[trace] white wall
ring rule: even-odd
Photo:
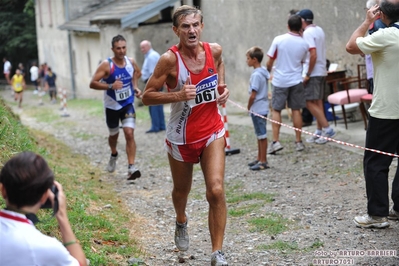
[[[327,57],[331,62],[339,63],[340,69],[347,69],[349,75],[356,74],[356,65],[364,60],[359,56],[349,55],[345,50],[345,46],[353,31],[358,27],[365,17],[366,0],[335,0],[331,1],[323,0],[281,0],[277,1],[267,0],[202,0],[201,2],[205,25],[202,40],[220,43],[223,48],[223,56],[226,68],[226,82],[231,92],[231,99],[239,101],[241,99],[246,101],[248,81],[252,70],[247,66],[245,53],[248,48],[256,45],[262,47],[266,54],[274,37],[287,32],[287,23],[289,10],[308,8],[314,12],[314,23],[322,27],[326,33]],[[267,57],[264,57],[262,64],[266,64]]]
[[[46,1],[38,0],[36,4],[36,18],[37,32],[38,48],[39,64],[46,63],[57,75],[56,83],[58,87],[63,87],[70,88],[70,78],[68,50],[68,36],[66,31],[59,30],[58,27],[64,23],[63,1]],[[40,1],[40,9],[39,6],[39,1]]]
[[[101,36],[97,33],[73,33],[72,38],[72,45],[75,57],[76,65],[76,70],[74,74],[75,79],[76,95],[77,98],[96,98],[101,96],[102,94],[93,90],[89,88],[89,84],[92,76],[97,68],[98,64],[101,59],[100,55],[99,36]]]
[[[205,27],[203,33],[202,40],[221,44],[223,48],[223,56],[226,68],[226,82],[231,92],[231,99],[246,101],[248,81],[252,70],[245,63],[245,52],[252,46],[257,45],[263,48],[266,53],[274,37],[287,32],[288,10],[293,9],[311,8],[315,16],[314,22],[323,28],[326,34],[327,50],[327,58],[332,62],[338,63],[340,69],[347,69],[347,75],[356,74],[356,65],[363,62],[363,58],[347,54],[345,50],[345,44],[354,30],[364,20],[366,0],[336,0],[332,1],[322,0],[281,0],[277,1],[267,0],[201,0],[201,6],[204,16]],[[161,54],[178,41],[171,28],[171,23],[142,26],[137,29],[120,29],[119,25],[109,25],[101,26],[101,33],[72,34],[72,48],[75,54],[76,66],[76,72],[74,73],[77,97],[102,97],[101,93],[88,88],[91,77],[95,70],[99,61],[113,55],[111,49],[111,40],[114,35],[121,34],[126,38],[128,47],[127,55],[134,58],[141,68],[144,59],[138,46],[142,40],[147,39],[151,41],[154,49]],[[58,75],[57,85],[71,89],[71,78],[68,45],[68,32],[57,28],[65,22],[63,1],[52,1],[36,0],[36,13],[39,59],[39,63],[47,62]],[[40,3],[42,26],[40,22],[38,6]],[[90,64],[87,56],[90,52]],[[144,86],[141,82],[140,86],[141,90]],[[263,65],[268,58],[264,58]]]

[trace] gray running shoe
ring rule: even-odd
[[[258,163],[250,167],[250,171],[251,170],[255,171],[268,169],[271,167],[269,167],[267,162],[263,163],[259,162]]]
[[[353,220],[357,227],[368,228],[373,228],[371,227],[378,228],[385,228],[390,226],[390,225],[386,217],[372,216],[371,216],[367,214],[363,216],[358,216],[353,219],[355,220]]]
[[[211,254],[211,266],[228,266],[228,264],[224,256],[224,253],[222,251],[218,250]]]
[[[267,151],[268,154],[274,154],[278,151],[279,151],[283,149],[283,147],[279,141],[278,141],[274,143],[272,141],[272,144],[271,142]]]
[[[399,212],[395,211],[392,207],[389,212],[388,219],[393,220],[399,220]]]
[[[114,172],[116,167],[116,162],[118,158],[118,154],[117,156],[112,156],[111,154],[107,167],[107,171],[110,172]]]
[[[181,224],[176,221],[175,237],[174,238],[176,247],[181,251],[187,251],[189,248],[189,238],[187,224],[188,226],[188,218],[189,220],[187,213],[185,213],[186,217],[186,222],[183,224]]]
[[[248,164],[249,167],[251,167],[255,165],[260,161],[257,160],[255,160],[249,163]]]
[[[302,141],[298,142],[295,143],[296,149],[295,147],[296,151],[302,151],[306,148],[305,147]]]
[[[140,172],[134,165],[130,165],[128,168],[128,176],[127,180],[134,180],[141,177],[141,173]]]
[[[308,143],[313,143],[318,139],[320,138],[319,135],[322,135],[322,133],[318,134],[318,132],[314,132],[315,135],[318,135],[316,136],[313,135],[309,137],[306,139],[307,144]]]
[[[325,137],[329,138],[333,138],[336,134],[336,132],[332,129],[328,132],[323,132],[322,136]],[[315,140],[315,143],[318,144],[324,144],[328,142],[328,140],[324,138],[319,138]]]

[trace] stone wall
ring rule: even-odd
[[[202,38],[205,41],[216,42],[222,45],[226,70],[226,82],[231,92],[231,99],[239,101],[248,97],[247,90],[249,78],[252,70],[246,65],[246,58],[245,54],[248,48],[256,45],[262,47],[266,54],[274,37],[287,32],[287,24],[288,14],[291,9],[298,9],[309,8],[314,12],[314,23],[323,28],[326,35],[327,57],[331,62],[339,64],[338,69],[347,69],[347,75],[357,75],[357,63],[363,63],[364,59],[358,55],[351,55],[346,52],[345,46],[352,33],[361,23],[365,16],[366,0],[300,0],[296,1],[282,0],[277,1],[265,0],[201,0],[201,8],[203,12],[205,25]],[[264,57],[262,64],[266,65],[267,57]]]

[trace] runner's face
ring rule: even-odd
[[[181,18],[180,21],[178,28],[174,28],[174,30],[176,34],[180,39],[180,43],[190,47],[196,47],[199,43],[201,34],[203,27],[203,23],[201,23],[201,16],[197,14],[192,14]]]
[[[115,42],[113,47],[112,50],[114,52],[114,56],[119,59],[123,59],[126,54],[126,42],[124,41],[117,41],[119,42]]]

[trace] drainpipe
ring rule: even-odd
[[[74,99],[76,99],[76,89],[74,72],[73,67],[73,60],[72,41],[72,34],[70,30],[68,30],[68,45],[69,57],[70,69],[71,77],[72,97]],[[65,0],[64,5],[65,15],[65,19],[67,23],[70,20],[69,15],[69,0]]]

